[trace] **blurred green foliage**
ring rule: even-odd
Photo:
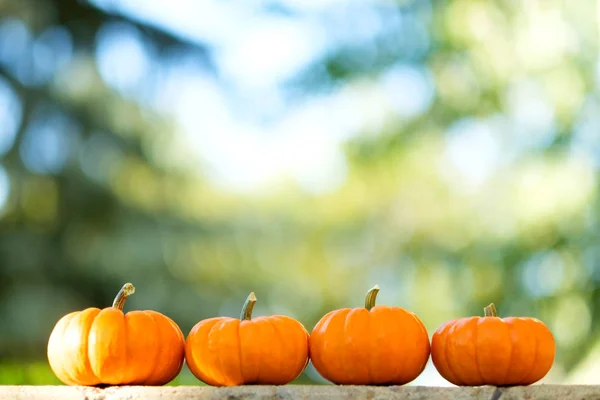
[[[123,283],[130,280],[138,288],[125,309],[155,309],[172,317],[186,334],[197,321],[217,315],[236,316],[249,291],[258,293],[255,315],[283,313],[297,318],[310,330],[322,315],[334,308],[361,306],[365,292],[376,282],[383,286],[378,303],[403,306],[419,314],[431,333],[447,319],[482,313],[483,306],[494,301],[502,315],[532,315],[545,321],[557,337],[557,362],[549,380],[562,382],[595,343],[600,325],[600,217],[598,205],[600,111],[596,1],[483,2],[474,0],[373,2],[368,4],[386,25],[370,40],[341,44],[286,83],[298,101],[328,92],[354,99],[366,116],[357,133],[343,145],[347,172],[340,187],[315,195],[289,179],[258,193],[233,193],[214,184],[185,145],[175,118],[113,88],[102,79],[94,55],[98,30],[118,22],[134,27],[155,50],[155,63],[178,62],[178,54],[187,54],[218,76],[209,47],[191,43],[159,29],[76,0],[0,0],[0,94],[5,127],[15,126],[14,138],[0,130],[0,164],[9,188],[0,221],[0,384],[55,384],[44,356],[51,327],[63,315],[76,309],[108,306]],[[425,112],[409,114],[385,100],[381,77],[399,63],[410,66],[434,91]],[[60,58],[61,41],[47,53],[18,46],[18,38],[38,39],[51,28],[73,48]],[[38,127],[53,127],[60,135],[46,142]],[[200,384],[187,371],[171,384]],[[47,159],[41,146],[54,146],[62,151]],[[322,382],[308,372],[298,382]],[[324,102],[324,125],[330,103]]]

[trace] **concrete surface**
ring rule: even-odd
[[[478,400],[561,399],[569,400],[600,399],[600,386],[560,385],[536,385],[527,387],[497,388],[488,386],[478,387],[433,387],[413,386],[391,387],[349,386],[333,386],[329,385],[315,386],[285,385],[287,386],[245,386],[226,388],[199,386],[161,387],[112,387],[104,389],[84,387],[52,386],[0,386],[0,399],[37,400],[135,400],[139,399],[176,400],[201,400],[224,399],[233,400],[250,399],[254,400],[261,399],[386,399],[413,400],[436,399],[459,400]]]

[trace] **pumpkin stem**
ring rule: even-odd
[[[377,295],[380,289],[379,285],[375,285],[372,289],[369,290],[366,296],[365,303],[365,308],[370,311],[375,305]]]
[[[257,299],[254,292],[251,292],[247,298],[243,306],[240,318],[241,321],[247,320],[251,320],[253,308],[257,300]]]
[[[484,309],[484,316],[487,317],[497,317],[497,310],[493,302],[486,307]]]
[[[112,308],[113,307],[122,310],[124,306],[126,299],[135,292],[135,287],[130,283],[125,283],[118,293],[113,302]]]

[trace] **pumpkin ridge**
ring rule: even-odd
[[[124,353],[125,353],[124,357],[125,363],[124,361],[125,366],[121,372],[121,376],[119,380],[119,381],[123,382],[125,377],[126,377],[127,373],[126,373],[129,365],[130,365],[129,361],[130,355],[128,343],[128,336],[129,338],[128,331],[127,322],[125,318],[126,314],[122,312],[123,316],[123,322],[124,326],[123,333],[123,340],[122,338],[123,343],[125,343],[124,349]],[[129,384],[129,382],[126,383]]]
[[[237,325],[237,332],[238,352],[238,363],[240,372],[240,376],[244,384],[246,381],[246,379],[243,372],[242,359],[242,350],[241,329],[241,320]]]
[[[122,380],[122,376],[117,379],[111,379],[114,370],[122,368],[121,364],[108,370],[104,364],[107,360],[106,354],[98,354],[101,353],[109,353],[111,364],[115,364],[113,355],[116,355],[113,347],[122,342],[119,336],[118,340],[112,340],[104,346],[105,352],[101,352],[97,351],[99,347],[106,338],[102,335],[103,331],[102,327],[106,323],[104,319],[110,319],[112,312],[119,312],[123,318],[123,313],[112,307],[108,307],[102,309],[95,317],[90,327],[88,342],[92,332],[95,334],[95,340],[92,347],[88,347],[88,356],[93,373],[98,377],[101,384],[112,384],[116,381]],[[120,358],[121,354],[118,354],[120,362]],[[109,377],[107,380],[107,373]],[[123,326],[125,325],[123,320]]]
[[[207,346],[206,350],[210,357],[211,362],[209,366],[212,373],[210,374],[219,385],[222,386],[224,385],[223,379],[223,375],[217,372],[220,370],[220,359],[218,358],[219,350],[215,353],[212,348],[207,344],[211,343],[211,337],[217,326],[221,324],[224,320],[220,319],[214,323],[208,331],[206,336]]]
[[[324,370],[327,371],[327,376],[340,377],[339,371],[337,368],[338,364],[341,364],[342,376],[345,376],[346,370],[346,364],[344,354],[344,347],[340,345],[336,348],[339,352],[339,363],[334,363],[333,367],[330,363],[331,361],[331,350],[325,350],[322,358]],[[331,317],[328,322],[328,325],[340,318],[340,333],[342,338],[346,336],[345,325],[346,317],[352,309],[350,307],[337,312],[336,311],[332,312]],[[321,336],[324,337],[321,349],[323,350],[327,348],[326,343],[330,342],[326,329]],[[343,383],[338,379],[334,379],[335,383]]]
[[[306,331],[302,323],[292,318],[285,316],[276,316],[277,320],[285,324],[296,333],[291,337],[291,341],[298,337],[298,344],[300,341],[300,336],[306,343],[306,358],[302,364],[297,368],[298,362],[293,364],[294,367],[292,371],[297,375],[291,377],[290,382],[298,377],[306,367],[307,363],[310,358],[309,353],[308,341],[306,339]],[[294,352],[292,353],[293,357],[289,357],[294,360],[300,359],[300,355],[303,354],[303,348],[296,346],[292,346]],[[285,340],[288,336],[283,335],[285,346]],[[299,369],[301,371],[296,374]]]
[[[410,311],[404,310],[407,313],[412,316],[413,319],[421,331],[427,339],[428,349],[428,353],[427,358],[421,367],[421,368],[418,375],[420,375],[424,370],[430,357],[431,357],[431,344],[429,340],[429,335],[426,328],[422,322],[417,316],[415,313]]]
[[[258,371],[260,370],[261,357],[256,357],[256,355],[251,353],[254,357],[250,357],[251,361],[256,361],[257,368],[251,368],[252,375],[251,373],[248,377],[243,373],[244,367],[242,364],[242,358],[240,358],[240,368],[242,369],[242,375],[244,379],[244,385],[253,385],[258,383],[257,379],[258,375]],[[248,330],[260,330],[260,328],[257,328],[257,320],[261,322],[260,318],[253,318],[251,324],[247,323],[249,322],[240,321],[239,327],[240,353],[240,357],[242,357],[242,354],[247,354],[242,349],[242,338],[243,337],[242,330],[243,326],[245,330],[244,334],[248,335]]]
[[[303,339],[306,344],[306,359],[302,368],[302,372],[300,374],[305,371],[305,370],[310,362],[311,358],[310,339],[310,335],[305,326],[299,321],[298,321],[300,325],[302,328]]]
[[[307,367],[309,363],[312,358],[310,342],[310,335],[304,325],[302,325],[302,326],[304,330],[304,338],[306,342],[307,353],[307,357],[302,370],[304,371]]]
[[[91,375],[97,380],[96,385],[103,383],[99,377],[95,373],[92,369],[88,357],[87,358],[89,343],[89,333],[91,325],[86,327],[87,331],[86,338],[86,362],[85,360],[86,369],[91,372]],[[81,314],[88,309],[77,312],[74,316],[73,316],[67,325],[65,332],[70,331],[71,326],[76,319],[81,316]],[[69,377],[73,381],[78,385],[87,385],[87,383],[83,383],[81,379],[76,379],[68,372]],[[95,318],[95,316],[92,320],[92,324]]]
[[[157,372],[156,366],[158,365],[161,352],[157,350],[155,355],[153,364],[156,368],[151,369],[149,374],[143,379],[139,380],[140,384],[146,385],[148,382],[152,382],[153,375]],[[147,315],[152,319],[154,323],[155,331],[156,342],[160,345],[161,341],[160,332],[157,321],[152,314],[146,310],[142,312]]]
[[[440,348],[446,349],[447,343],[446,332],[453,323],[451,320],[443,324],[437,329],[434,332],[431,339],[431,343],[430,355],[435,368],[443,378],[452,383],[456,382],[456,378],[453,373],[449,369],[445,351],[443,353]]]
[[[87,349],[87,357],[89,364],[90,362],[90,367],[93,374],[93,375],[97,377],[100,384],[103,384],[102,380],[97,372],[95,371],[93,365],[92,367],[91,359],[90,355],[92,350],[90,346],[90,337],[92,332],[92,328],[94,325],[95,320],[96,320],[102,311],[102,309],[96,316],[89,329],[87,333],[88,337],[87,340],[88,344]]]
[[[330,311],[321,319],[313,329],[312,332],[309,336],[309,349],[311,358],[313,360],[313,364],[319,373],[323,375],[330,376],[328,372],[328,366],[327,362],[322,359],[321,355],[321,351],[310,351],[310,347],[311,348],[315,342],[313,339],[313,334],[315,334],[314,337],[318,336],[321,341],[323,335],[319,333],[323,326],[328,326],[332,318],[336,315],[336,311]],[[317,363],[320,367],[321,371],[317,368]],[[315,360],[317,361],[315,364]]]
[[[240,364],[236,360],[236,358],[239,353],[236,348],[235,340],[237,339],[239,326],[241,321],[236,318],[231,318],[227,319],[224,319],[219,325],[215,334],[217,334],[219,339],[217,348],[219,363],[219,369],[224,377],[224,386],[235,386],[244,384],[243,376],[240,369]]]
[[[299,321],[295,321],[291,319],[284,319],[290,326],[294,326],[294,330],[298,330],[298,337],[302,336],[302,337],[306,342],[307,347],[306,348],[306,359],[301,367],[303,372],[305,368],[306,368],[306,361],[310,359],[310,350],[308,347],[308,341],[306,341],[305,330],[304,325]],[[302,351],[301,347],[297,349],[294,353],[295,359],[298,359]],[[293,379],[297,378],[302,372],[299,372],[298,376],[294,376]],[[298,344],[300,341],[298,339]],[[298,324],[295,323],[298,322]]]
[[[371,366],[373,361],[373,354],[372,349],[374,342],[371,332],[372,318],[371,309],[367,312],[369,312],[367,319],[367,326],[365,330],[366,334],[369,339],[369,346],[367,370],[367,374],[368,382],[373,382]]]
[[[159,314],[159,317],[165,318],[172,328],[176,330],[178,334],[180,340],[180,344],[184,346],[182,347],[183,352],[182,356],[180,360],[180,363],[178,368],[174,370],[173,375],[168,379],[167,383],[173,380],[181,371],[185,362],[185,338],[181,329],[171,318],[166,315]]]
[[[81,313],[81,311],[79,311],[71,317],[63,333],[63,335],[70,330],[73,324],[73,323]],[[77,384],[81,384],[81,382],[79,379],[75,379],[73,375],[71,374],[70,367],[69,369],[65,369],[65,371],[70,380],[77,383]]]
[[[348,376],[348,369],[347,367],[349,364],[347,355],[348,351],[348,345],[349,331],[348,327],[349,321],[349,317],[355,309],[350,309],[344,316],[343,332],[343,336],[345,339],[344,345],[339,349],[341,350],[340,355],[341,362],[342,366],[343,376]]]
[[[210,337],[214,330],[219,340],[217,346],[218,348],[215,354],[215,360],[216,358],[218,368],[215,369],[215,371],[224,371],[223,366],[223,360],[221,356],[222,352],[222,339],[223,335],[219,332],[222,328],[228,321],[224,319],[218,322],[213,326],[209,332],[208,336]],[[221,375],[221,379],[220,381],[222,385],[227,385],[230,378],[223,373]]]
[[[480,317],[475,320],[476,321],[474,331],[474,337],[473,342],[475,343],[474,347],[475,365],[480,379],[478,383],[480,384],[484,382],[485,382],[485,380],[481,371],[479,363],[479,360],[477,356],[479,352],[478,350],[478,346],[477,342],[479,326],[479,322],[482,321]],[[483,317],[486,318],[488,317]]]
[[[255,382],[260,384],[261,380],[261,372],[265,373],[264,372],[262,366],[262,360],[264,359],[263,354],[263,350],[261,346],[261,350],[260,352],[261,356],[259,359],[256,375]],[[264,329],[263,324],[261,319],[260,323],[255,321],[256,326],[261,333],[258,337],[263,337],[263,333]]]
[[[65,326],[59,336],[60,340],[61,347],[62,347],[62,343],[65,333],[68,329],[72,322],[75,318],[80,312],[79,310],[79,312],[75,312],[71,314],[69,320],[65,325]],[[74,379],[70,372],[68,368],[64,368],[62,364],[60,366],[64,375],[66,375],[66,378],[70,381],[78,385],[81,383],[79,380]],[[70,316],[64,316],[66,317],[64,318],[68,317]]]
[[[406,367],[407,361],[405,357],[402,357],[401,361],[401,365],[399,362],[399,376],[403,380],[405,379]],[[397,314],[399,318],[398,318],[402,323],[403,325],[403,320],[404,314],[402,309],[398,308],[394,308],[390,307],[391,312]],[[406,339],[405,333],[406,335],[405,329],[402,329],[403,336],[402,338],[405,343]],[[399,377],[394,377],[393,379],[397,379]]]
[[[507,325],[509,338],[508,342],[509,342],[511,347],[508,359],[507,368],[507,370],[502,381],[509,384],[513,383],[511,382],[507,382],[507,380],[511,371],[512,361],[513,363],[514,348],[515,346],[512,340],[512,336],[511,333],[513,329],[514,328],[512,323],[508,323],[503,319],[501,319],[503,323]]]
[[[445,342],[444,351],[444,358],[448,367],[448,371],[450,372],[451,377],[455,377],[456,384],[463,384],[464,382],[454,370],[451,362],[451,358],[448,355],[448,348],[449,336],[450,338],[449,332],[452,328],[455,328],[456,322],[449,326],[448,331],[444,335],[444,344]]]
[[[273,317],[273,318],[265,320],[265,323],[272,327],[273,330],[281,345],[281,349],[285,351],[285,343],[282,336],[281,332],[278,327],[278,324],[273,320],[277,318],[278,317]],[[279,356],[279,362],[278,369],[280,372],[283,368],[282,367],[282,362],[281,362],[285,355],[280,353]]]
[[[210,336],[210,332],[216,324],[223,319],[219,318],[211,318],[195,325],[190,332],[186,341],[186,359],[191,371],[198,370],[198,372],[206,376],[207,383],[214,386],[218,386],[222,385],[220,380],[215,377],[214,369],[214,364],[211,364],[207,367],[203,365],[202,360],[198,360],[197,353],[191,346],[191,342],[196,342],[196,336],[198,335],[198,331],[202,328],[202,325],[209,325],[209,328],[206,333],[201,339],[207,342]],[[203,343],[201,342],[198,346],[199,350],[203,348]],[[208,346],[204,349],[208,354]],[[190,357],[188,359],[187,355],[188,349]]]
[[[90,341],[89,338],[91,330],[91,327],[95,319],[100,312],[102,310],[98,309],[97,308],[98,311],[92,320],[89,326],[86,327],[87,332],[86,333],[86,338],[85,361],[86,367],[92,376],[96,378],[97,384],[102,383],[100,379],[93,370],[89,359],[89,345]]]
[[[535,371],[536,364],[538,356],[538,352],[539,340],[537,333],[534,332],[534,335],[533,335],[535,342],[534,358],[531,369],[525,376],[525,378],[521,380],[520,384],[526,384],[530,381],[530,377]]]

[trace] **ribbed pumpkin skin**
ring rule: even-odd
[[[295,319],[285,316],[270,316],[243,320],[226,317],[218,317],[201,321],[192,328],[186,340],[185,351],[187,365],[193,374],[202,381],[212,386],[233,386],[247,384],[282,385],[289,383],[301,374],[308,363],[308,333],[302,324]]]
[[[529,385],[543,378],[551,368],[555,358],[555,343],[552,333],[540,320],[530,318],[469,317],[447,322],[436,331],[432,338],[432,360],[439,373],[447,380],[455,385],[466,386],[492,385],[497,386]]]
[[[166,316],[155,311],[132,311],[125,314],[114,306],[103,309],[90,308],[68,314],[60,319],[50,335],[47,352],[49,363],[56,376],[65,384],[89,386],[102,385],[164,385],[176,377],[182,368],[184,359],[184,337],[176,323]]]
[[[310,352],[313,365],[324,378],[336,384],[371,385],[402,385],[414,380],[423,370],[429,358],[430,346],[428,335],[425,327],[416,315],[399,307],[375,306],[370,311],[365,308],[347,308],[333,311],[327,314],[317,323],[310,336]]]

